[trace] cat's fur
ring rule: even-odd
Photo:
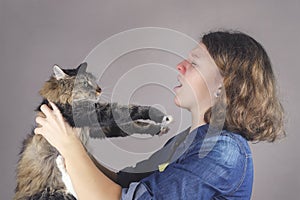
[[[129,105],[119,105],[116,103],[100,103],[99,100],[101,90],[92,74],[86,72],[87,63],[83,63],[77,69],[62,69],[57,66],[53,66],[54,74],[44,85],[40,91],[40,94],[43,98],[42,105],[51,101],[57,105],[66,121],[73,127],[81,127],[79,135],[84,145],[86,143],[88,136],[97,138],[110,137],[126,136],[134,133],[149,134],[153,135],[168,132],[167,125],[172,119],[157,109],[149,106]],[[58,151],[53,147],[40,135],[35,135],[33,132],[24,140],[17,167],[17,187],[16,185],[14,200],[33,200],[60,199],[71,200],[76,198],[68,193],[62,179],[61,169],[59,170],[56,163],[59,155]],[[37,109],[37,114],[43,116],[43,113],[39,111],[40,105]],[[91,156],[92,160],[98,165],[97,161]]]

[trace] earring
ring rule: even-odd
[[[214,95],[217,99],[220,95],[221,93],[221,87],[219,88],[218,89],[214,94]]]

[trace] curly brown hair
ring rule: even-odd
[[[263,141],[274,142],[280,136],[285,136],[284,125],[284,116],[283,108],[277,96],[276,82],[269,57],[263,47],[255,40],[251,37],[241,32],[218,31],[205,34],[202,38],[202,42],[207,48],[219,69],[223,79],[225,95],[221,95],[220,98],[224,97],[222,101],[226,103],[226,112],[224,126],[227,130],[238,133],[250,141]],[[205,120],[208,124],[211,119],[212,107],[205,114]]]

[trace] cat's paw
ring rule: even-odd
[[[170,130],[169,129],[168,125],[173,121],[173,117],[170,115],[166,115],[168,116],[164,116],[161,123],[161,127],[159,135],[161,135],[166,133]]]
[[[163,125],[161,126],[167,126],[173,121],[173,117],[170,115],[166,115],[168,116],[164,116],[161,124]]]

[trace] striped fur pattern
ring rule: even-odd
[[[173,120],[157,109],[150,106],[130,105],[120,105],[116,103],[100,103],[101,88],[99,87],[95,78],[92,74],[86,72],[87,64],[84,63],[75,69],[62,69],[56,65],[53,68],[54,73],[44,85],[40,91],[43,100],[36,110],[38,115],[44,116],[39,109],[40,105],[45,103],[50,106],[49,101],[51,101],[57,105],[66,121],[73,127],[79,127],[82,131],[78,133],[80,138],[85,145],[89,137],[97,138],[112,137],[124,137],[134,133],[147,134],[153,135],[168,132],[167,124]],[[53,147],[40,135],[35,135],[32,131],[23,142],[18,163],[16,172],[17,184],[15,192],[14,200],[47,200],[51,199],[60,200],[73,200],[77,199],[67,191],[65,185],[62,180],[62,176],[56,164],[56,159],[59,155],[58,151]],[[91,155],[92,160],[98,165]],[[73,87],[76,82],[76,88]]]

